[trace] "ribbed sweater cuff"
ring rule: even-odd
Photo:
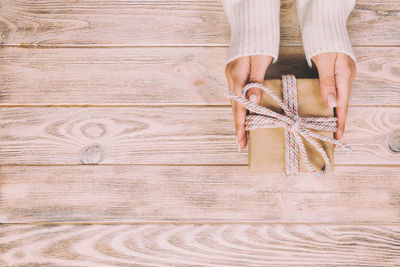
[[[297,9],[300,27],[301,27],[303,44],[305,54],[309,67],[312,67],[311,59],[314,55],[325,52],[341,52],[347,54],[356,62],[356,59],[348,33],[346,26],[348,17],[355,5],[356,0],[297,0]]]
[[[280,0],[222,0],[224,10],[230,25],[231,33],[230,47],[226,56],[225,66],[230,62],[235,59],[242,56],[257,55],[268,55],[273,57],[272,63],[277,62],[279,51],[280,33],[279,22]]]

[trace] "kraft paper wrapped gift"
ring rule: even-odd
[[[282,126],[278,128],[259,128],[248,130],[248,166],[251,171],[256,172],[285,172],[285,130]],[[300,117],[325,116],[334,117],[334,110],[325,104],[320,94],[318,79],[301,79],[297,79],[297,85],[298,111]],[[310,162],[317,170],[322,171],[325,165],[324,161],[320,153],[302,136],[301,137],[304,145]],[[279,113],[284,114],[283,110],[275,100],[267,93],[263,92],[262,98],[259,104]],[[326,152],[331,164],[328,172],[334,171],[333,165],[334,149],[334,144],[319,139],[313,138]],[[276,95],[282,99],[282,80],[278,79],[264,80],[264,85],[270,89]],[[302,160],[299,154],[299,172],[309,172]],[[313,130],[312,131],[334,138],[332,131]],[[254,114],[252,111],[248,114]]]

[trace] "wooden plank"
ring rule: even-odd
[[[2,144],[0,148],[0,164],[169,164],[247,164],[247,151],[239,153],[236,146],[232,110],[230,106],[220,107],[6,107],[0,108],[0,114],[2,114],[0,138]],[[334,164],[383,164],[398,165],[400,161],[400,154],[387,149],[386,140],[395,130],[399,130],[400,120],[400,109],[396,107],[350,107],[347,120],[344,141],[352,146],[354,152],[347,154],[340,146],[335,150]]]
[[[400,221],[399,205],[400,167],[374,167],[336,166],[335,172],[322,177],[309,174],[287,177],[280,173],[266,174],[254,174],[249,172],[246,166],[151,166],[129,165],[67,166],[11,166],[3,165],[2,169],[0,209],[1,223],[66,222],[156,222],[177,221],[188,222],[192,221],[243,222],[255,221],[261,222],[308,223],[396,223]]]
[[[202,105],[208,104],[231,105],[223,93],[227,86],[223,65],[226,48],[216,47],[197,47],[185,48],[181,47],[113,48],[94,48],[90,49],[52,48],[47,49],[19,48],[9,47],[0,50],[0,89],[2,93],[0,105],[139,105],[175,105],[179,104]],[[350,105],[398,105],[400,101],[400,48],[367,48],[355,47],[358,72],[351,91]],[[277,78],[286,73],[293,73],[299,78],[317,77],[316,69],[307,67],[302,47],[281,47],[279,61],[268,68],[266,79]]]
[[[5,225],[0,228],[3,233],[0,237],[0,263],[4,266],[37,266],[41,265],[52,266],[133,266],[204,266],[337,266],[368,266],[372,263],[376,266],[397,266],[400,261],[400,253],[398,249],[400,242],[400,227],[396,225],[329,225],[267,224],[260,225],[248,224],[172,224],[96,225]]]
[[[230,40],[230,28],[220,1],[206,0],[200,2],[195,0],[177,1],[122,1],[100,0],[71,1],[67,0],[52,1],[46,0],[1,0],[1,44],[14,45],[123,45],[143,46],[154,45],[228,45]],[[348,28],[352,43],[356,45],[399,45],[400,30],[398,26],[398,19],[400,7],[398,1],[388,0],[375,1],[359,0],[348,21]],[[295,2],[294,0],[281,0],[281,45],[302,45]]]

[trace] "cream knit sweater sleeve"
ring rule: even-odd
[[[356,3],[356,0],[297,0],[296,2],[299,24],[301,29],[302,35],[303,46],[305,54],[309,67],[312,67],[311,59],[314,55],[326,52],[341,52],[346,54],[352,58],[356,63],[356,60],[346,27],[347,20]]]
[[[231,61],[239,57],[259,54],[260,55],[269,55],[273,57],[273,63],[277,62],[279,50],[280,35],[279,20],[280,0],[222,0],[223,5],[226,16],[230,25],[231,33],[231,39],[225,63],[225,65]]]
[[[230,25],[231,33],[231,37],[230,44],[224,65],[241,56],[255,55],[257,54],[273,56],[273,64],[277,61],[279,52],[280,32],[279,16],[280,0],[222,0],[224,10]],[[297,12],[299,23],[301,30],[304,50],[308,65],[312,67],[311,59],[314,55],[325,52],[341,52],[347,54],[356,62],[356,60],[346,27],[347,19],[355,5],[356,0],[296,0]]]

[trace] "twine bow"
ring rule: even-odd
[[[296,77],[292,74],[282,75],[283,101],[278,97],[267,87],[259,83],[249,83],[243,89],[243,95],[245,96],[247,91],[251,88],[256,87],[261,89],[268,94],[280,105],[285,114],[278,113],[252,102],[241,96],[239,96],[229,90],[225,95],[241,103],[249,110],[255,113],[246,115],[246,130],[258,128],[270,128],[285,127],[285,151],[286,175],[299,175],[299,149],[303,161],[309,171],[319,176],[325,175],[329,170],[331,164],[326,152],[312,137],[343,146],[347,153],[353,150],[350,146],[340,141],[310,130],[309,129],[328,131],[337,131],[337,117],[299,117],[298,111]],[[316,169],[310,164],[301,136],[303,136],[309,143],[313,145],[322,156],[325,163],[324,171],[320,171]]]

